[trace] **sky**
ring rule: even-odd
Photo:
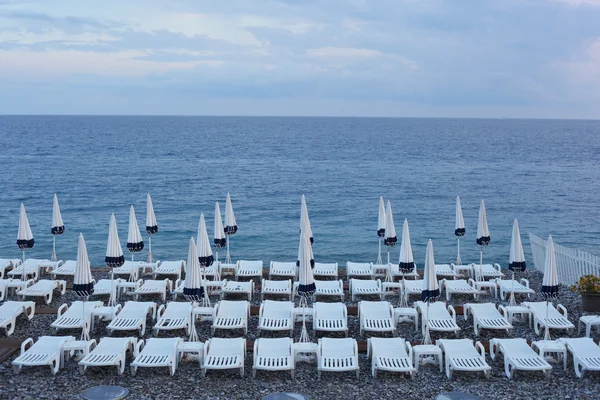
[[[101,0],[0,0],[0,114],[266,115],[437,117],[600,118],[600,0],[225,0]]]

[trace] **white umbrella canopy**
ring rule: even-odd
[[[440,294],[440,290],[435,271],[435,264],[432,240],[429,239],[427,246],[424,270],[423,289],[421,295],[421,300],[427,303],[429,308],[429,303],[436,301]],[[431,344],[431,339],[429,333],[427,318],[425,320],[425,331],[424,344],[428,345]]]
[[[312,268],[314,265],[314,260],[312,257],[312,247],[305,233],[301,233],[300,237],[299,272],[299,283],[297,291],[300,296],[300,307],[304,310],[308,304],[308,299],[316,290]],[[305,324],[306,318],[303,311],[303,325],[300,338],[300,342],[310,342],[310,338]]]
[[[304,194],[302,194],[301,199],[301,212],[300,231],[306,235],[311,245],[314,243],[314,239],[307,208],[307,206]]]
[[[415,266],[412,249],[408,222],[405,218],[403,225],[400,250],[399,267],[400,271],[404,273],[408,273],[413,272]]]
[[[129,224],[127,242],[126,246],[128,250],[132,253],[132,262],[133,260],[133,253],[140,252],[144,247],[144,245],[139,228],[135,214],[135,210],[132,204],[130,208],[129,220]]]
[[[520,233],[519,227],[517,219],[515,219],[513,225],[510,251],[509,264],[508,269],[512,271],[524,271],[526,268],[526,264],[525,259]]]
[[[83,307],[83,313],[84,325],[82,331],[81,340],[89,340],[89,318],[86,322],[86,307],[85,302],[89,296],[93,294],[94,290],[94,281],[92,275],[85,241],[83,235],[80,233],[78,240],[78,248],[75,272],[73,282],[73,290],[78,296],[83,297],[84,304]]]
[[[20,249],[24,252],[25,250],[33,248],[35,244],[35,242],[30,226],[25,208],[23,203],[21,203],[20,208],[19,220],[17,240],[17,244]]]
[[[386,215],[385,210],[385,205],[383,197],[384,196],[380,196],[379,202],[378,219],[377,231],[378,241],[378,256],[375,264],[382,265],[381,250],[382,241],[385,236]]]
[[[186,265],[186,275],[184,281],[183,294],[186,300],[193,302],[205,302],[208,298],[204,285],[198,257],[197,247],[193,237],[191,237],[189,243],[188,257]],[[192,341],[198,341],[198,336],[195,327],[195,320],[193,310],[192,312],[191,321],[192,321],[189,340]]]
[[[460,254],[460,238],[464,236],[466,232],[465,227],[462,209],[460,199],[460,198],[457,194],[456,199],[456,205],[455,228],[455,235],[457,238],[457,254],[456,265],[462,265],[462,262]]]
[[[387,252],[388,253],[387,262],[388,266],[390,263],[390,249],[395,246],[397,242],[397,237],[393,217],[391,206],[391,203],[388,199],[387,203],[386,214],[386,223],[384,244],[388,247]]]
[[[225,221],[225,225],[224,229],[225,235],[229,236],[233,236],[237,232],[238,228],[236,222],[231,200],[229,192],[227,195],[226,200]],[[231,240],[230,237],[226,244],[227,248],[226,259],[226,263],[231,263],[230,248],[230,244]]]
[[[479,212],[476,243],[481,246],[485,246],[489,245],[491,239],[490,236],[487,220],[486,211],[485,207],[484,200],[481,200]]]
[[[208,236],[204,215],[205,214],[201,213],[200,218],[198,229],[197,240],[197,248],[199,265],[202,267],[207,267],[213,264],[214,259],[211,247]]]
[[[215,207],[214,233],[213,245],[216,249],[216,258],[218,262],[218,249],[226,247],[227,240],[225,236],[220,209],[219,202],[215,202]]]
[[[548,319],[549,302],[558,296],[559,289],[556,258],[555,247],[551,234],[548,238],[546,245],[544,272],[542,283],[541,294],[547,299],[547,308],[546,319]],[[550,340],[549,324],[547,322],[546,324],[544,340]]]
[[[310,245],[310,241],[308,241],[309,244],[308,249],[304,249],[302,240],[299,241],[298,257],[296,263],[297,268],[299,268],[301,263],[302,252],[305,251],[309,252],[308,253],[306,257],[309,261],[310,265],[310,268],[314,268],[315,263],[314,260],[314,255],[312,247],[312,245]],[[302,232],[300,235],[302,236]]]
[[[53,197],[53,207],[52,222],[51,233],[53,236],[53,249],[51,257],[51,261],[56,261],[57,259],[55,248],[55,240],[57,235],[62,235],[65,229],[58,201],[56,192]]]
[[[146,200],[146,231],[148,235],[149,247],[147,262],[151,263],[153,262],[152,245],[152,236],[158,232],[158,227],[153,206],[152,200],[150,195],[148,192]]]
[[[116,306],[116,292],[114,287],[113,278],[114,278],[112,270],[114,268],[118,268],[124,264],[125,260],[121,244],[119,239],[116,220],[114,213],[110,217],[109,231],[105,258],[105,262],[111,269],[111,293],[109,299],[108,306]]]

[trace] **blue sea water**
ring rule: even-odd
[[[475,241],[479,200],[485,200],[492,243],[484,251],[484,260],[507,265],[513,218],[519,219],[526,255],[530,254],[527,234],[552,235],[558,243],[597,253],[600,236],[600,121],[481,119],[386,119],[352,118],[39,116],[0,116],[0,257],[21,257],[16,242],[19,203],[24,202],[37,244],[27,257],[50,258],[51,251],[52,195],[57,192],[67,232],[57,239],[57,255],[63,260],[76,258],[77,233],[84,235],[92,265],[103,265],[110,214],[116,214],[121,242],[125,245],[129,205],[133,203],[144,238],[146,192],[152,195],[160,232],[153,237],[153,254],[160,259],[186,259],[189,236],[196,234],[200,212],[205,213],[212,240],[215,201],[220,201],[223,214],[226,192],[231,193],[239,230],[230,243],[233,259],[295,260],[297,253],[301,193],[306,195],[314,236],[315,260],[324,262],[375,261],[377,254],[377,216],[379,195],[391,200],[398,236],[404,218],[408,218],[416,264],[423,265],[427,240],[432,238],[437,263],[454,261],[457,245],[454,235],[455,195],[461,196],[467,233],[461,244],[463,262],[477,261],[480,253]],[[392,250],[392,260],[398,260],[399,246]],[[146,250],[136,258],[146,258]]]

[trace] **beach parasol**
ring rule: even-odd
[[[435,271],[435,266],[432,240],[429,239],[427,247],[424,270],[423,289],[421,295],[421,300],[427,303],[427,314],[424,322],[425,326],[424,345],[431,345],[431,340],[429,332],[428,320],[429,312],[429,302],[435,302],[440,295],[439,287]]]
[[[546,326],[545,331],[544,340],[550,340],[550,336],[548,318],[549,302],[558,296],[558,290],[559,292],[556,258],[553,240],[551,235],[547,238],[544,271],[542,283],[541,294],[546,298],[547,308],[545,326]]]
[[[415,269],[415,266],[411,244],[408,222],[405,218],[403,225],[400,250],[399,265],[399,269],[403,274],[403,281],[404,279],[404,274],[412,273]],[[405,296],[402,296],[401,301],[400,307],[407,307],[407,300]]]
[[[382,241],[385,236],[385,231],[386,217],[384,200],[382,196],[380,196],[379,203],[378,222],[377,229],[378,243],[379,241],[378,251],[378,255],[376,263],[378,265],[382,265],[381,251]]]
[[[306,235],[311,245],[314,243],[313,234],[308,213],[307,206],[304,194],[302,194],[301,199],[301,212],[300,231]]]
[[[201,278],[204,283],[205,277],[203,272],[204,268],[208,267],[212,265],[214,261],[214,259],[208,236],[204,215],[205,214],[201,213],[198,230],[197,243],[197,251],[199,266],[202,275]],[[204,296],[202,302],[202,307],[211,307],[210,300],[208,296],[207,290],[204,290]]]
[[[146,221],[146,231],[148,235],[149,242],[148,263],[153,263],[152,246],[151,237],[158,232],[158,227],[154,211],[152,200],[150,195],[148,192],[147,196]]]
[[[20,206],[19,225],[18,224],[17,246],[22,250],[23,260],[23,270],[22,279],[25,280],[27,275],[25,264],[25,251],[34,247],[35,243],[26,212],[23,202]]]
[[[73,292],[83,299],[83,321],[84,321],[81,340],[89,341],[89,322],[86,318],[86,302],[89,296],[93,295],[94,289],[94,282],[91,271],[85,241],[83,235],[80,233],[78,240],[78,248],[75,272],[73,280]]]
[[[57,194],[55,192],[53,199],[53,209],[52,222],[51,233],[53,236],[53,249],[51,257],[51,261],[57,261],[55,249],[55,239],[57,235],[62,235],[65,229],[58,202]]]
[[[303,323],[302,332],[300,338],[300,342],[311,342],[306,327],[306,320],[305,309],[308,305],[308,299],[316,290],[312,268],[314,264],[314,260],[312,257],[312,247],[305,233],[301,233],[300,238],[299,267],[299,274],[298,287],[297,291],[300,297],[300,306],[303,311]]]
[[[480,247],[480,273],[476,274],[482,281],[483,277],[482,275],[483,251],[483,247],[489,245],[491,239],[488,227],[485,207],[484,200],[481,200],[479,213],[477,233],[476,242]]]
[[[386,213],[385,236],[384,243],[388,248],[388,252],[387,263],[389,269],[390,259],[390,253],[391,247],[395,246],[397,242],[396,230],[395,229],[392,211],[391,207],[391,203],[388,199],[387,204]]]
[[[515,219],[513,225],[508,269],[512,272],[512,284],[514,290],[514,283],[515,279],[514,272],[516,271],[521,272],[526,270],[526,264],[522,245],[519,228],[517,219]],[[516,306],[516,303],[513,290],[511,293],[509,304],[511,306]]]
[[[203,280],[201,275],[200,266],[198,259],[197,247],[192,236],[189,242],[188,258],[186,265],[186,275],[184,280],[183,295],[188,301],[195,302],[200,302],[204,300],[205,296],[205,290],[203,284]],[[190,341],[198,341],[198,336],[195,327],[195,317],[192,309],[191,322]]]
[[[111,268],[111,292],[108,305],[112,307],[116,305],[116,291],[114,287],[114,277],[112,269],[120,267],[124,264],[125,260],[118,234],[116,219],[114,213],[110,217],[109,231],[107,245],[107,249],[105,257],[105,262],[108,267]]]
[[[213,244],[216,250],[216,260],[218,263],[218,250],[226,246],[227,241],[224,230],[221,215],[220,209],[219,202],[216,202],[215,207],[214,233]]]
[[[230,246],[231,236],[237,233],[238,228],[233,210],[231,199],[229,193],[227,193],[226,201],[225,226],[224,228],[225,234],[229,237],[226,244],[227,248],[226,263],[231,263],[230,250]]]
[[[144,245],[136,218],[134,208],[132,204],[130,208],[128,234],[126,246],[131,254],[132,269],[132,273],[130,276],[130,281],[134,280],[135,276],[134,272],[136,267],[134,265],[134,254],[143,250]]]
[[[457,254],[456,265],[462,265],[462,262],[460,254],[460,238],[464,236],[466,232],[465,227],[460,199],[458,195],[456,197],[456,206],[455,229],[455,235],[457,238]]]

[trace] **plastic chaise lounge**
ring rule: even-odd
[[[56,320],[49,326],[53,328],[55,333],[60,329],[82,329],[86,324],[88,328],[91,326],[91,314],[93,309],[104,306],[102,301],[88,301],[84,302],[80,301],[76,301],[71,304],[70,308],[67,304],[63,304],[59,307]]]
[[[441,288],[446,291],[446,299],[449,303],[453,294],[468,295],[473,295],[473,299],[477,299],[477,295],[481,292],[475,288],[474,280],[470,279],[468,280],[461,279],[451,280],[443,279],[440,283]]]
[[[374,279],[373,263],[359,263],[355,262],[347,261],[346,266],[346,276],[348,281],[353,277],[364,279]]]
[[[412,378],[414,376],[415,370],[413,363],[412,347],[409,342],[402,338],[382,338],[372,337],[367,340],[367,358],[372,357],[371,369],[373,378],[376,378],[377,370],[393,372],[406,373]]]
[[[231,295],[246,294],[248,301],[251,301],[255,288],[254,280],[244,281],[234,281],[225,279],[222,282],[220,294],[220,298],[223,299],[227,294]]]
[[[297,268],[295,262],[288,262],[270,261],[269,272],[268,276],[270,280],[275,276],[288,278],[292,280],[296,279],[296,272]]]
[[[360,295],[365,296],[378,296],[383,301],[383,294],[381,281],[380,279],[374,280],[368,280],[354,279],[354,278],[349,280],[349,290],[351,294],[352,301],[355,301],[356,296]]]
[[[176,330],[185,329],[187,334],[190,334],[191,330],[193,306],[191,302],[170,302],[167,306],[163,305],[160,305],[157,311],[157,320],[153,328],[154,335],[158,335],[159,330]]]
[[[338,279],[338,263],[325,263],[315,262],[315,265],[313,269],[313,276],[316,278],[324,278],[322,277]]]
[[[491,368],[487,363],[485,359],[485,350],[483,346],[479,341],[474,344],[472,340],[468,339],[441,339],[436,341],[436,345],[440,347],[445,354],[445,365],[447,378],[452,380],[452,375],[454,371],[476,372],[482,372],[487,379],[490,376]]]
[[[243,329],[245,334],[247,334],[248,326],[248,321],[250,314],[250,303],[247,301],[238,301],[220,300],[213,309],[213,318],[212,333],[213,337],[216,329]]]
[[[139,330],[139,336],[143,336],[146,329],[146,320],[148,315],[152,316],[153,321],[156,319],[156,303],[152,302],[146,302],[128,301],[117,315],[111,321],[106,328],[109,336],[116,330],[121,331]]]
[[[577,377],[582,378],[586,371],[600,371],[600,348],[590,337],[586,337],[582,338],[562,338],[557,340],[564,343],[567,349],[573,355],[573,361],[574,371]]]
[[[147,280],[139,287],[133,291],[136,300],[138,300],[141,295],[153,295],[160,294],[163,302],[166,301],[167,290],[168,292],[172,292],[172,282],[168,279],[162,280]]]
[[[343,282],[340,278],[339,280],[325,281],[327,280],[316,280],[314,281],[316,289],[313,295],[313,303],[318,296],[340,296],[340,301],[344,302],[344,287]]]
[[[529,308],[532,314],[533,324],[536,334],[540,334],[541,330],[545,328],[547,323],[550,329],[563,329],[570,330],[576,328],[568,319],[568,314],[566,309],[562,304],[558,304],[557,309],[553,305],[551,302],[541,301],[543,302],[523,302],[522,305]]]
[[[360,335],[363,336],[364,331],[377,332],[390,332],[394,337],[396,325],[394,318],[394,311],[392,305],[386,301],[360,301],[358,304],[358,316],[360,323]]]
[[[334,303],[315,302],[313,306],[313,334],[316,334],[316,331],[335,332],[344,332],[346,338],[348,334],[347,315],[347,308],[345,304],[340,302]]]
[[[184,273],[186,262],[183,260],[179,260],[177,261],[165,261],[161,262],[157,268],[153,272],[153,278],[156,279],[160,275],[165,275],[171,277],[171,280],[174,281],[181,278],[183,271]]]
[[[434,302],[429,304],[419,301],[414,303],[417,310],[421,315],[422,327],[423,334],[425,334],[426,327],[429,326],[429,331],[454,332],[457,337],[461,329],[456,322],[456,313],[452,305],[448,305],[447,308],[445,302]]]
[[[43,297],[46,304],[50,304],[52,300],[54,290],[59,289],[62,296],[66,291],[66,281],[62,280],[39,280],[33,285],[19,291],[16,293],[24,299],[26,297]]]
[[[317,357],[318,379],[320,380],[322,371],[333,372],[355,371],[357,379],[359,376],[358,349],[356,340],[352,338],[325,338],[318,339]]]
[[[505,300],[511,293],[518,294],[525,294],[528,298],[535,293],[529,286],[529,281],[523,278],[518,281],[514,280],[506,280],[496,279],[496,284],[499,289],[500,293],[500,299]]]
[[[207,291],[209,295],[214,294],[220,294],[223,282],[218,280],[203,280],[204,287]],[[176,300],[177,296],[183,294],[184,280],[178,279],[175,283],[173,290],[171,292],[172,300]]]
[[[240,376],[244,376],[244,366],[246,350],[246,340],[243,338],[212,338],[207,340],[204,346],[203,363],[201,369],[202,378],[206,375],[207,370],[212,369],[240,369]]]
[[[497,357],[499,353],[503,353],[504,357],[504,362],[505,372],[508,378],[512,378],[516,370],[533,371],[542,371],[546,376],[550,375],[552,367],[545,359],[538,354],[528,345],[526,340],[521,338],[515,338],[511,339],[490,339],[490,355],[493,361]]]
[[[136,281],[138,280],[139,272],[140,268],[142,268],[142,264],[140,261],[136,262],[129,261],[125,261],[125,263],[120,267],[111,269],[112,274],[116,277],[122,276],[125,281],[131,280]]]
[[[236,280],[240,278],[251,278],[249,279],[257,278],[262,279],[263,273],[263,261],[257,261],[239,260],[236,265],[235,274]]]
[[[263,279],[261,285],[261,300],[263,300],[265,295],[287,296],[291,302],[293,297],[292,286],[292,280],[267,280]]]
[[[136,337],[115,338],[105,337],[100,340],[98,345],[78,363],[80,374],[84,374],[88,367],[109,367],[116,366],[119,375],[123,374],[125,367],[126,355],[127,351],[133,353],[136,342]]]
[[[21,353],[12,363],[14,372],[19,374],[24,366],[50,366],[52,374],[56,374],[63,365],[63,346],[67,343],[75,340],[74,336],[40,336],[35,344],[32,338],[26,339],[21,345]]]
[[[506,317],[506,313],[502,314],[499,311],[493,303],[467,303],[463,305],[464,311],[464,318],[466,322],[469,317],[469,313],[473,315],[474,334],[478,337],[480,329],[495,329],[506,330],[507,334],[510,334],[513,327],[508,321]],[[501,304],[499,307],[504,308]]]
[[[25,269],[27,278],[32,278],[35,280],[39,279],[41,273],[42,265],[45,260],[37,259],[30,258],[16,267],[13,266],[13,269],[7,273],[7,276],[13,278],[22,276]],[[63,265],[61,260],[58,266]]]
[[[276,301],[266,300],[261,303],[259,313],[258,331],[256,336],[260,336],[262,330],[275,331],[289,331],[290,338],[292,336],[294,327],[293,320],[293,316],[294,304],[290,301]]]
[[[399,264],[395,264],[391,263],[388,269],[387,276],[389,280],[389,281],[394,282],[398,279],[407,278],[412,279],[416,279],[419,277],[418,273],[416,269],[416,265],[415,263],[415,267],[412,272],[406,273],[401,272],[399,268]]]
[[[60,276],[74,276],[76,267],[76,261],[72,260],[67,260],[59,267],[50,271],[50,273],[53,277]]]
[[[455,279],[459,276],[454,270],[450,264],[435,264],[435,270],[436,276],[438,279],[442,278],[446,278],[451,277],[449,278]]]
[[[259,338],[254,341],[253,362],[252,376],[256,377],[256,370],[275,371],[290,371],[292,379],[294,377],[295,361],[293,347],[293,340],[290,338]]]
[[[401,295],[404,295],[407,302],[410,296],[416,296],[420,297],[423,290],[424,280],[420,279],[416,280],[403,280],[403,289]]]
[[[16,278],[10,278],[8,279],[0,279],[0,301],[4,300],[8,294],[9,290],[12,289],[15,291],[21,290],[34,284],[36,282],[32,279],[24,281],[20,279]]]
[[[0,259],[0,279],[3,279],[7,269],[12,268],[17,268],[20,264],[21,266],[21,260],[19,259]]]
[[[6,336],[10,336],[14,331],[17,317],[22,314],[26,314],[29,321],[35,316],[35,302],[31,301],[5,301],[0,307],[0,327],[6,330]]]
[[[177,367],[178,356],[177,347],[183,340],[180,338],[149,338],[145,343],[143,339],[136,344],[135,352],[136,356],[130,365],[131,371],[131,375],[135,376],[139,367],[169,367],[170,375],[173,376]]]
[[[471,264],[476,280],[481,280],[498,279],[504,277],[504,275],[501,271],[501,266],[497,263],[493,265],[491,264],[485,264],[481,265],[477,264]]]

